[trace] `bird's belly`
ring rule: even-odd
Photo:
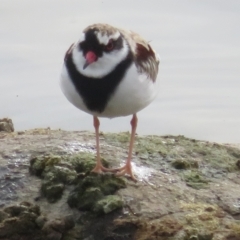
[[[130,115],[136,113],[141,110],[147,106],[153,101],[156,96],[158,92],[158,85],[157,81],[154,82],[144,74],[139,74],[136,69],[135,65],[132,65],[127,73],[121,81],[115,91],[110,98],[106,107],[102,113],[98,114],[98,116],[111,118]]]
[[[101,117],[111,118],[130,115],[136,113],[141,110],[147,106],[153,101],[157,94],[158,90],[157,81],[153,82],[150,78],[143,74],[140,75],[137,70],[134,64],[129,69],[127,73],[116,88],[114,93],[111,96],[106,106],[102,112],[97,112],[89,110],[84,102],[83,98],[81,96],[77,91],[68,74],[65,65],[63,68],[61,76],[60,84],[62,91],[67,99],[76,107],[89,114]]]

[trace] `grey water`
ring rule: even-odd
[[[160,69],[158,79],[160,83],[160,90],[157,99],[149,106],[138,114],[139,118],[138,134],[179,135],[210,141],[240,143],[240,33],[239,29],[240,17],[240,2],[233,0],[226,1],[222,0],[201,1],[181,0],[183,1],[171,0],[166,1],[160,0],[145,1],[133,0],[93,0],[85,1],[73,0],[69,1],[25,0],[1,0],[0,7],[0,118],[7,117],[12,118],[17,131],[32,128],[47,127],[71,130],[93,130],[91,117],[72,106],[65,98],[59,89],[59,78],[64,55],[70,44],[78,39],[83,28],[93,23],[101,22],[132,30],[140,34],[149,41],[161,57]],[[130,117],[111,119],[101,119],[101,130],[107,132],[130,131]]]

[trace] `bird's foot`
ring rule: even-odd
[[[96,165],[91,172],[99,173],[100,174],[106,172],[116,172],[119,170],[117,169],[110,169],[105,167],[101,164],[96,164]]]
[[[91,172],[92,172],[96,173],[101,174],[105,172],[109,172],[116,173],[115,175],[117,176],[121,176],[128,175],[133,181],[137,181],[137,180],[132,171],[132,168],[130,164],[127,164],[123,166],[124,167],[110,169],[105,167],[101,164],[96,164],[96,165]]]
[[[118,176],[122,176],[127,175],[134,181],[138,181],[137,180],[132,171],[132,169],[131,164],[127,164],[122,167],[114,170],[119,171],[114,175]]]

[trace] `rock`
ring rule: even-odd
[[[72,216],[70,215],[66,216],[61,219],[55,219],[50,221],[44,216],[39,214],[41,213],[39,206],[32,204],[28,202],[24,202],[18,205],[14,205],[4,208],[3,211],[0,211],[0,216],[3,216],[0,225],[0,238],[10,240],[22,239],[33,240],[49,239],[53,240],[54,239],[58,240],[62,239],[62,235],[67,233],[71,229],[73,228],[75,224]]]
[[[40,229],[42,228],[47,220],[46,217],[42,216],[40,216],[36,218],[35,222]]]
[[[75,207],[81,210],[86,210],[95,212],[100,213],[100,212],[105,213],[110,212],[123,205],[122,203],[121,205],[117,195],[115,199],[112,195],[119,189],[126,187],[126,182],[122,178],[118,178],[113,175],[108,175],[108,174],[100,176],[96,174],[92,174],[82,179],[76,187],[70,194],[68,199],[68,203],[70,207]],[[105,196],[111,197],[105,199]],[[100,202],[103,200],[102,204]],[[107,209],[108,202],[109,204]]]
[[[240,160],[237,160],[236,165],[238,168],[239,170],[240,168]]]
[[[178,159],[172,162],[172,166],[177,169],[186,169],[190,168],[190,164],[185,160],[182,160]]]
[[[175,159],[177,160],[172,161],[172,166],[177,169],[185,169],[194,168],[198,168],[198,163],[195,161],[179,159]]]
[[[68,184],[70,185],[76,183],[78,175],[77,176],[77,172],[73,169],[69,169],[68,167],[62,166],[56,166],[58,165],[50,167],[45,168],[45,169],[42,176],[46,181]]]
[[[33,212],[31,207],[33,206],[31,203],[30,207],[28,207],[21,205],[13,205],[8,207],[4,209],[4,212],[8,213],[9,217],[5,218],[0,225],[0,238],[3,237],[8,237],[9,240],[12,236],[14,236],[20,234],[30,234],[36,230],[37,230],[37,226],[35,223],[36,218],[37,220],[38,214],[40,212]]]
[[[72,217],[71,216],[67,216],[62,219],[56,219],[52,221],[47,222],[43,227],[42,230],[46,236],[47,239],[52,240],[58,240],[62,239],[63,234],[67,232],[69,230],[73,228],[75,224]]]
[[[61,157],[53,155],[42,155],[44,156],[40,156],[32,157],[30,160],[30,165],[29,170],[31,174],[41,177],[42,174],[46,167],[51,167],[55,164],[61,161]]]
[[[9,216],[10,215],[5,212],[1,210],[0,211],[0,223],[4,220],[9,217]]]
[[[107,196],[99,200],[94,204],[93,208],[93,212],[96,212],[98,214],[107,214],[117,209],[122,208],[124,203],[122,199],[119,196],[115,195],[107,195]]]
[[[193,188],[198,189],[207,188],[208,180],[202,176],[200,172],[198,171],[188,170],[190,171],[188,171],[183,174],[183,178],[186,182],[187,185]]]
[[[53,203],[57,201],[62,196],[65,186],[64,188],[64,184],[60,183],[58,184],[54,184],[50,182],[43,182],[41,189],[41,190],[43,194],[47,199],[50,203]]]
[[[6,240],[44,240],[48,239],[75,240],[81,239],[102,240],[150,240],[161,239],[182,240],[191,239],[202,240],[225,239],[240,239],[239,211],[240,201],[240,173],[239,168],[240,150],[229,146],[186,138],[182,136],[149,136],[143,137],[137,136],[133,156],[133,171],[138,179],[137,183],[133,182],[126,177],[119,178],[112,174],[97,175],[90,172],[95,164],[95,138],[93,133],[85,132],[69,132],[60,130],[40,129],[34,129],[18,134],[0,134],[0,238]],[[129,133],[113,134],[105,134],[101,133],[101,152],[104,163],[110,167],[118,167],[126,160],[129,137]],[[39,197],[40,188],[44,194]],[[29,202],[36,201],[38,205]],[[48,198],[46,193],[50,194]]]
[[[67,215],[69,216],[65,216],[63,219],[64,223],[64,227],[66,231],[67,231],[73,228],[75,225],[74,217],[71,215]]]
[[[72,164],[74,167],[77,173],[83,173],[90,172],[94,167],[96,163],[95,155],[94,155],[91,153],[80,153],[82,154],[77,154],[71,157],[69,160]],[[108,166],[108,163],[104,162],[103,162],[106,167]]]
[[[92,209],[96,201],[97,201],[102,198],[103,198],[104,195],[102,193],[99,188],[90,187],[83,192],[80,189],[79,193],[75,188],[75,191],[69,194],[68,203],[70,207],[75,207],[80,210],[84,210],[87,211]]]
[[[2,118],[4,119],[0,119],[0,132],[3,131],[7,132],[11,133],[9,132],[14,132],[14,128],[12,120],[8,118]]]

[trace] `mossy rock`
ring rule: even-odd
[[[188,186],[189,186],[195,189],[199,189],[206,188],[208,187],[208,183],[209,181],[201,175],[201,173],[197,171],[193,171],[191,170],[187,172],[186,172],[183,174],[183,178],[185,181],[187,185]]]
[[[87,173],[89,172],[95,167],[96,163],[96,157],[94,154],[90,153],[80,153],[82,154],[77,154],[69,158],[69,162],[71,163],[73,167],[76,171],[78,173]],[[109,167],[109,163],[104,159],[101,159],[103,166],[108,168]]]
[[[240,159],[236,161],[236,165],[239,170],[240,170]]]
[[[103,135],[105,140],[110,143],[114,145],[120,146],[119,145],[123,144],[125,145],[129,143],[130,139],[130,133],[128,132],[121,132],[117,134],[111,133],[105,133],[101,135]]]
[[[27,211],[28,208],[26,206],[22,205],[14,205],[12,206],[6,207],[4,210],[4,212],[9,214],[11,217],[15,217],[20,215],[22,212]]]
[[[47,199],[51,203],[55,202],[59,199],[60,199],[63,193],[66,184],[70,185],[71,184],[75,184],[77,181],[77,175],[76,171],[62,166],[53,166],[49,167],[50,166],[46,167],[42,174],[43,179],[44,179],[42,183],[41,190],[43,194]]]
[[[175,168],[181,170],[192,168],[198,168],[198,163],[196,161],[181,159],[177,159],[173,161],[172,161],[171,165]]]
[[[4,220],[9,217],[9,214],[1,210],[0,211],[0,223]]]
[[[114,194],[118,189],[126,187],[126,181],[121,178],[119,178],[113,175],[108,174],[100,175],[92,173],[84,178],[76,187],[70,194],[68,199],[68,203],[70,207],[75,207],[81,210],[86,210],[95,212],[100,213],[100,212],[104,213],[109,210],[104,210],[100,208],[100,204],[96,205],[99,200],[103,200],[107,196]],[[102,203],[102,206],[107,204],[107,199],[110,201],[110,199],[106,198],[105,202]],[[116,198],[111,197],[113,206],[115,201],[112,201]],[[114,206],[111,211],[115,210]],[[117,205],[120,205],[119,200]]]
[[[175,160],[171,163],[174,168],[179,169],[186,169],[190,168],[190,165],[188,161],[184,160],[176,159],[178,160]]]
[[[69,206],[78,208],[79,210],[83,210],[90,211],[93,207],[96,201],[97,201],[102,198],[104,196],[100,189],[95,187],[91,187],[82,192],[73,192],[69,195],[68,202]]]
[[[136,138],[135,149],[137,155],[141,156],[147,153],[148,155],[152,155],[157,153],[164,157],[167,156],[168,152],[169,152],[168,145],[164,144],[161,138],[160,138],[156,136],[149,136],[147,137],[138,137]]]
[[[222,220],[222,216],[226,213],[218,206],[214,204],[210,204],[203,202],[181,202],[181,208],[188,213],[184,215],[184,219],[182,219],[184,223],[184,230],[186,235],[184,240],[194,239],[199,240],[206,240],[217,239],[215,233],[219,232],[219,230],[225,229],[226,225]],[[231,225],[229,225],[226,232],[232,232]],[[229,239],[227,238],[220,238],[223,239]]]
[[[44,180],[49,181],[53,183],[60,183],[69,184],[73,184],[77,182],[77,173],[76,171],[63,166],[52,166],[51,168],[47,167],[42,174],[42,178],[43,176]]]
[[[98,214],[107,214],[113,211],[122,207],[124,203],[120,196],[116,195],[107,195],[107,196],[103,198],[98,201],[96,201],[93,207],[93,212],[97,213]]]
[[[232,156],[236,158],[240,159],[240,150],[236,148],[228,147],[227,148],[227,152]]]
[[[64,184],[61,183],[57,184],[53,184],[50,182],[46,182],[46,181],[42,183],[41,190],[43,194],[47,199],[50,203],[54,203],[55,202],[59,199],[60,199],[63,193],[65,186],[64,188]]]
[[[170,216],[164,216],[159,219],[142,218],[133,217],[129,218],[125,218],[115,220],[115,227],[114,231],[119,237],[118,239],[127,239],[156,240],[161,239],[165,240],[169,239],[174,240],[183,240],[183,238],[174,238],[175,234],[180,231],[183,227],[182,222],[175,218]]]
[[[40,214],[40,208],[37,206],[30,203],[23,202],[22,204],[10,206],[5,208],[3,211],[8,214],[8,217],[3,220],[0,224],[0,238],[9,239],[10,239],[12,235],[19,234],[30,234],[37,230],[38,230],[37,223],[36,225],[35,221]],[[16,239],[18,238],[13,238]]]
[[[121,188],[125,188],[126,186],[126,182],[124,179],[124,178],[113,176],[115,175],[110,174],[106,174],[100,175],[95,173],[91,173],[91,174],[84,178],[79,184],[76,189],[81,192],[87,191],[86,190],[90,187],[94,187],[99,188],[101,192],[105,195],[113,194],[114,193]]]
[[[229,147],[227,147],[223,145],[214,143],[212,144],[206,142],[202,142],[198,141],[192,142],[186,140],[183,142],[179,142],[179,144],[185,148],[187,153],[190,155],[194,154],[192,153],[198,154],[200,158],[202,158],[204,162],[208,164],[213,168],[224,170],[231,172],[238,170],[236,163],[237,160],[240,156],[240,150],[235,148]]]
[[[69,232],[75,225],[74,219],[72,215],[70,215],[60,218],[48,220],[46,216],[41,215],[40,207],[38,205],[34,205],[28,202],[23,202],[18,205],[14,205],[4,208],[2,212],[6,213],[5,219],[0,223],[0,239],[9,240],[19,240],[17,239],[28,240],[57,239],[64,239],[61,237]]]
[[[26,211],[31,212],[37,215],[40,215],[40,207],[38,205],[34,205],[28,202],[21,202],[20,204],[16,205],[14,205],[4,208],[4,212],[8,214],[11,217],[19,216],[21,213],[26,212]]]
[[[41,177],[42,174],[46,166],[53,166],[61,161],[61,157],[60,156],[48,155],[46,156],[37,156],[30,159],[30,165],[29,170],[31,174]]]

